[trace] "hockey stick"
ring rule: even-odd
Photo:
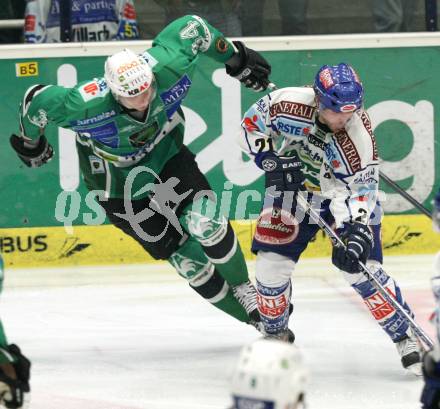
[[[382,179],[393,189],[404,198],[414,206],[422,213],[428,217],[432,220],[432,216],[431,212],[413,197],[404,190],[399,186],[392,180],[390,178],[380,171],[379,174],[381,179]]]
[[[380,282],[378,278],[369,269],[364,263],[359,262],[362,272],[379,293],[400,315],[404,317],[411,328],[428,349],[432,349],[434,344],[426,332],[416,323],[414,319],[395,299],[385,288]],[[304,212],[308,214],[327,235],[335,246],[341,246],[345,248],[345,245],[336,233],[322,218],[319,213],[314,210],[312,206],[303,195],[307,195],[307,192],[301,191],[297,195],[297,202]],[[379,269],[378,273],[385,273],[383,269]]]

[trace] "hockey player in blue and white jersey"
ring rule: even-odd
[[[134,40],[139,38],[139,33],[133,0],[79,0],[72,2],[65,2],[71,6],[70,15],[70,21],[65,22],[65,27],[69,32],[69,42],[111,41],[109,40]],[[25,26],[24,35],[26,43],[55,43],[62,42],[61,31],[62,20],[60,0],[27,0],[25,12]]]
[[[380,229],[381,212],[377,199],[379,174],[377,149],[369,117],[363,107],[363,86],[352,66],[342,63],[334,66],[323,66],[317,73],[313,87],[289,87],[274,91],[259,100],[245,113],[238,141],[243,150],[253,157],[257,166],[265,171],[266,193],[263,208],[258,219],[252,247],[256,256],[256,275],[258,295],[258,307],[267,336],[293,341],[294,337],[288,326],[292,291],[291,276],[302,253],[318,231],[318,225],[296,210],[295,192],[305,188],[309,192],[309,197],[320,209],[320,214],[330,225],[334,225],[347,248],[334,247],[331,260],[363,300],[378,323],[396,345],[403,366],[417,375],[421,374],[420,345],[407,323],[382,297],[360,271],[359,261],[367,264],[371,271],[378,272],[383,262]],[[382,272],[379,277],[382,284],[411,315],[412,313],[396,281]]]

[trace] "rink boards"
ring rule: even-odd
[[[5,229],[1,231],[0,242],[0,248],[5,260],[6,265],[10,267],[36,267],[51,266],[129,264],[150,263],[155,261],[135,241],[110,225],[101,226],[76,226],[71,233],[67,233],[63,227]],[[385,255],[403,255],[436,253],[440,248],[440,235],[433,232],[431,223],[426,216],[418,215],[408,215],[402,216],[390,215],[385,217],[383,224],[383,244]],[[251,243],[256,220],[232,221],[247,261],[254,257],[250,251]],[[328,240],[320,231],[305,252],[304,257],[324,257],[331,254],[331,248]]]
[[[9,266],[48,266],[94,264],[140,263],[152,261],[139,245],[106,223],[104,216],[88,193],[81,179],[73,134],[55,127],[47,128],[46,135],[56,151],[55,159],[41,169],[26,169],[12,152],[7,137],[18,130],[18,106],[26,89],[36,83],[70,86],[102,74],[105,57],[124,47],[140,52],[152,45],[150,41],[116,43],[1,46],[0,70],[3,74],[3,91],[6,96],[0,115],[4,137],[0,142],[2,209],[0,213],[0,251]],[[356,67],[366,87],[365,106],[371,118],[378,145],[382,171],[428,208],[437,189],[440,172],[437,135],[440,131],[438,92],[434,86],[440,67],[438,52],[440,41],[439,33],[415,33],[411,34],[246,38],[246,45],[263,52],[272,64],[272,80],[280,87],[310,84],[318,67],[325,63],[349,62]],[[260,95],[242,87],[239,82],[227,76],[221,65],[206,58],[200,60],[194,78],[194,85],[183,105],[186,121],[185,142],[195,154],[200,168],[221,200],[231,201],[229,218],[233,220],[255,219],[261,206],[263,185],[262,174],[251,161],[243,156],[235,142],[237,128],[245,111]],[[435,253],[440,247],[438,238],[425,216],[414,215],[414,207],[382,183],[381,202],[387,215],[384,224],[384,240],[385,254]],[[252,259],[250,251],[254,222],[247,220],[233,223],[247,258]],[[330,254],[330,248],[326,239],[319,235],[306,251],[306,257],[318,257]],[[245,213],[237,210],[241,195],[252,194],[246,202]],[[69,215],[67,222],[76,226],[73,231],[66,233],[63,224],[67,221],[65,215]],[[99,225],[88,225],[90,220]]]

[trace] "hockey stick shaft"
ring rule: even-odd
[[[409,202],[421,212],[432,220],[432,216],[430,211],[419,202],[412,196],[409,194],[399,186],[392,180],[390,178],[380,171],[379,174],[381,179],[382,179],[394,190]]]
[[[369,269],[364,263],[359,262],[362,271],[367,278],[373,285],[380,294],[401,316],[405,318],[408,324],[417,336],[424,344],[428,349],[432,349],[434,344],[426,332],[418,325],[414,319],[397,301],[384,287],[376,276]],[[297,195],[297,202],[304,212],[308,214],[313,220],[327,235],[331,240],[334,245],[345,247],[345,245],[336,233],[314,209],[307,199],[306,192],[301,191]],[[385,273],[383,269],[380,269],[379,272]]]

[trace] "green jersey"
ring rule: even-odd
[[[77,144],[81,170],[87,186],[90,190],[104,190],[106,197],[119,198],[124,197],[124,184],[127,176],[136,164],[148,167],[152,172],[138,172],[132,186],[132,191],[136,192],[148,183],[155,181],[154,173],[159,174],[166,162],[178,152],[183,144],[184,118],[180,107],[192,84],[193,72],[199,58],[204,54],[220,62],[226,62],[234,53],[231,43],[224,38],[222,34],[198,16],[185,16],[171,23],[154,39],[153,46],[142,54],[154,73],[156,92],[143,118],[135,117],[114,98],[104,78],[99,78],[78,84],[75,88],[68,88],[52,85],[35,85],[26,92],[21,109],[21,131],[23,136],[34,139],[42,135],[47,125],[51,123],[76,132]]]

